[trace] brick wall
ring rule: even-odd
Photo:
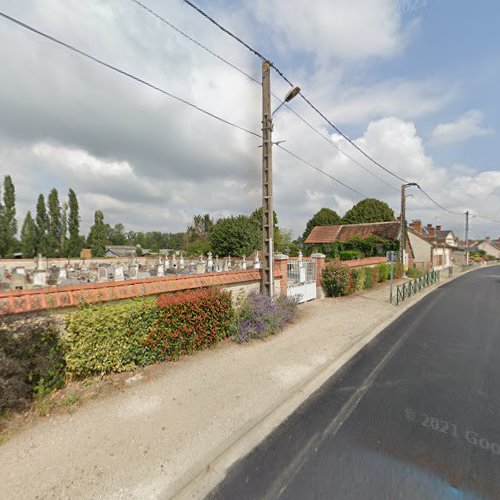
[[[211,286],[219,286],[231,290],[235,303],[251,291],[260,289],[260,270],[246,270],[215,273],[209,273],[198,275],[177,275],[139,280],[88,284],[63,287],[55,287],[27,290],[19,290],[0,293],[0,317],[15,314],[22,314],[75,307],[82,303],[99,303],[155,295]],[[286,282],[286,272],[282,276],[281,269],[274,269],[275,287],[278,296],[282,288],[282,280]]]

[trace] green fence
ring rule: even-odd
[[[396,293],[396,305],[415,294],[422,289],[427,287],[439,281],[440,279],[440,271],[432,271],[427,273],[423,276],[412,280],[406,283],[397,286]]]

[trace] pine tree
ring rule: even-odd
[[[57,191],[54,187],[50,193],[47,200],[48,208],[48,229],[47,248],[48,246],[47,255],[50,257],[59,257],[61,253],[61,236],[62,232],[61,215],[61,208]]]
[[[69,239],[67,245],[68,245],[68,249],[67,253],[69,257],[80,257],[80,252],[83,247],[79,233],[79,226],[80,222],[79,211],[79,206],[76,194],[72,189],[69,189],[68,198],[69,211],[68,222]]]
[[[68,257],[68,247],[67,242],[68,244],[67,233],[67,220],[68,202],[64,201],[61,206],[62,210],[61,215],[61,232],[60,245],[61,251],[60,256]]]
[[[92,252],[92,257],[101,257],[105,256],[106,248],[106,244],[107,230],[102,211],[96,210],[94,218],[94,225],[91,227],[87,242]]]
[[[3,205],[3,222],[4,250],[3,252],[6,257],[12,257],[15,251],[16,242],[15,238],[17,231],[17,222],[15,217],[16,213],[15,202],[15,188],[10,175],[6,175],[4,178]]]
[[[25,218],[22,228],[21,233],[21,238],[22,252],[23,258],[32,258],[35,256],[35,252],[37,240],[37,235],[36,226],[30,211],[28,211]]]
[[[36,234],[37,236],[36,253],[40,253],[45,256],[47,256],[47,240],[48,222],[48,218],[46,210],[45,201],[43,194],[40,194],[38,198],[36,210]]]

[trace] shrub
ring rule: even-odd
[[[296,315],[297,303],[292,299],[282,296],[274,301],[268,296],[257,292],[252,292],[244,300],[241,304],[236,314],[234,324],[236,332],[234,338],[237,342],[242,343],[246,342],[254,338],[261,338],[278,333],[283,327],[294,319]]]
[[[373,268],[367,267],[365,269],[365,275],[364,288],[367,289],[372,288],[373,284]]]
[[[349,291],[349,268],[344,265],[338,260],[334,260],[324,268],[322,278],[322,283],[330,296],[341,296],[348,295]]]
[[[339,252],[339,257],[341,261],[348,261],[353,260],[357,258],[361,258],[363,257],[363,253],[359,251],[355,250],[344,250]]]
[[[37,317],[39,318],[3,320],[0,326],[0,415],[7,409],[23,409],[34,396],[42,396],[63,385],[64,381],[64,359],[59,338],[59,330],[55,321],[52,317]]]
[[[352,281],[352,290],[355,291],[360,291],[364,289],[365,275],[366,277],[365,268],[361,267],[359,268],[352,269],[351,273]]]
[[[372,287],[376,285],[379,281],[379,270],[377,267],[373,267],[372,269],[371,267],[372,275]]]
[[[157,303],[160,314],[153,328],[147,337],[146,343],[153,353],[156,361],[177,359],[180,355],[203,349],[212,345],[231,334],[233,311],[230,293],[214,288],[183,292],[173,295],[163,295],[157,298]]]
[[[394,266],[394,277],[395,279],[399,279],[402,278],[404,272],[403,265],[400,263],[396,263]]]
[[[153,327],[159,316],[159,310],[153,298],[122,301],[117,303],[97,306],[84,305],[77,311],[66,316],[66,335],[64,336],[65,354],[68,375],[75,377],[82,377],[110,372],[123,372],[138,366],[143,366],[155,362],[155,356],[145,342],[147,336]]]
[[[385,263],[384,263],[377,265],[378,273],[378,281],[381,282],[389,279],[390,277],[390,265]]]
[[[415,268],[411,268],[413,269],[408,269],[406,273],[407,276],[412,279],[417,278],[418,278],[424,275],[425,274],[421,271]]]

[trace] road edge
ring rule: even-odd
[[[360,339],[345,350],[337,357],[327,360],[311,374],[303,382],[286,392],[279,402],[266,412],[254,418],[241,428],[239,432],[212,452],[209,458],[195,464],[168,488],[172,493],[165,492],[165,498],[182,499],[205,498],[225,477],[227,472],[231,466],[250,452],[297,409],[303,402],[315,392],[353,357],[394,321],[428,295],[441,287],[481,267],[465,271],[414,296],[409,303],[395,307],[394,311],[384,317],[376,326],[372,326],[362,332]]]

